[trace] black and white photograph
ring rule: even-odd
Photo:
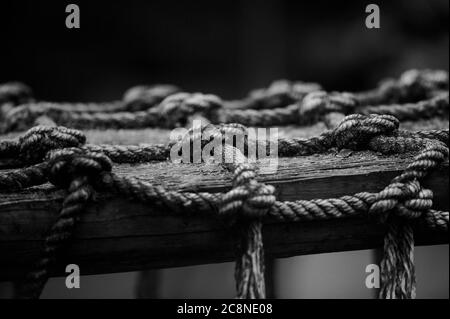
[[[166,317],[275,317],[307,300],[360,299],[449,299],[449,0],[333,1],[318,0],[160,1],[56,1],[4,0],[0,2],[0,280],[0,302],[11,299],[146,299]]]

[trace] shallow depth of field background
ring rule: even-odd
[[[436,68],[448,70],[449,56],[449,0],[341,1],[218,1],[70,1],[48,2],[7,0],[0,3],[0,56],[1,60],[0,83],[13,80],[23,81],[32,87],[38,99],[61,101],[101,101],[119,99],[128,87],[139,84],[173,83],[187,90],[218,94],[225,99],[242,97],[251,89],[268,85],[273,80],[282,78],[319,82],[328,90],[361,90],[373,87],[384,76],[397,76],[407,68]],[[376,293],[365,288],[365,266],[374,262],[374,251],[357,251],[290,258],[276,261],[275,267],[274,296],[284,298],[372,298]],[[145,295],[165,298],[230,297],[234,295],[233,263],[155,271],[144,274],[153,283]],[[142,273],[118,274],[81,277],[81,289],[67,290],[61,278],[51,279],[43,295],[48,298],[131,298],[136,296],[136,284]],[[417,248],[416,253],[419,298],[448,298],[449,284],[448,245]],[[376,2],[381,7],[381,30],[365,29],[365,5]],[[79,3],[81,11],[81,30],[65,29],[65,6],[70,3]]]

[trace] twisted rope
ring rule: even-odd
[[[233,188],[225,194],[177,192],[151,185],[134,178],[119,177],[111,172],[111,160],[118,162],[141,162],[166,159],[170,146],[106,146],[86,145],[84,135],[77,131],[61,127],[35,127],[16,141],[0,141],[0,156],[5,157],[17,157],[27,164],[37,164],[17,171],[0,174],[0,190],[24,188],[46,182],[47,172],[52,183],[69,191],[58,219],[47,238],[43,256],[29,276],[30,281],[21,292],[23,297],[37,297],[44,286],[57,252],[71,236],[76,218],[82,213],[95,188],[117,192],[127,197],[165,207],[172,211],[181,213],[187,211],[216,212],[221,216],[231,216],[238,220],[242,234],[236,264],[237,298],[265,298],[262,219],[266,216],[293,221],[347,217],[366,214],[388,224],[382,266],[382,286],[380,298],[413,298],[415,294],[415,281],[413,257],[414,240],[410,220],[421,218],[431,227],[448,230],[448,213],[431,209],[433,193],[421,187],[419,181],[448,157],[448,130],[411,132],[400,131],[397,115],[402,119],[411,119],[448,112],[448,92],[442,92],[448,85],[448,74],[429,70],[423,72],[413,71],[403,74],[398,82],[387,82],[376,91],[355,94],[317,91],[315,86],[297,86],[290,83],[279,83],[271,89],[257,93],[255,98],[242,109],[237,106],[232,107],[213,95],[177,93],[174,87],[154,88],[137,87],[124,94],[126,109],[134,112],[106,113],[98,106],[79,106],[78,111],[70,105],[64,110],[51,105],[34,104],[15,106],[22,101],[31,101],[30,93],[22,86],[0,87],[0,101],[8,107],[5,119],[8,128],[23,128],[43,116],[55,122],[84,127],[91,125],[127,127],[142,127],[155,124],[167,127],[184,126],[190,117],[199,114],[215,122],[237,121],[245,124],[266,126],[278,124],[315,122],[330,113],[345,114],[355,111],[361,113],[347,116],[333,129],[311,139],[279,139],[279,154],[283,157],[325,152],[333,147],[357,150],[368,149],[384,153],[399,153],[407,151],[421,151],[404,172],[392,180],[391,184],[379,193],[360,193],[335,199],[319,199],[307,201],[283,202],[276,201],[273,187],[257,181],[254,167],[246,163],[246,156],[225,141],[223,156],[228,158],[226,167],[233,172]],[[424,98],[428,100],[407,104],[404,110],[397,106],[368,106],[373,101],[387,101],[394,102]],[[220,125],[217,135],[231,132],[243,134],[247,130],[241,125]],[[289,99],[295,99],[293,104],[284,106]],[[189,139],[196,139],[191,130]],[[121,105],[110,108],[124,109]]]
[[[232,108],[251,109],[266,109],[281,108],[299,101],[307,94],[316,91],[322,90],[322,87],[316,83],[300,82],[302,81],[293,82],[286,80],[278,80],[273,82],[266,88],[258,89],[251,91],[247,97],[240,101],[234,101],[226,102],[226,107]]]
[[[439,70],[432,70],[428,69],[420,70],[413,69],[404,72],[398,79],[387,79],[381,82],[379,86],[372,90],[356,94],[356,98],[360,105],[370,105],[400,103],[410,102],[416,100],[422,100],[433,96],[435,92],[448,91],[449,83],[448,72]]]
[[[55,185],[61,188],[67,189],[68,193],[63,203],[63,205],[58,217],[46,237],[45,244],[41,257],[36,264],[34,269],[27,275],[27,281],[23,283],[19,290],[19,297],[28,299],[31,298],[38,298],[49,277],[51,269],[55,262],[57,253],[65,246],[72,235],[76,222],[85,209],[87,203],[93,194],[92,184],[97,179],[101,172],[111,170],[112,164],[108,158],[100,153],[88,153],[76,148],[66,148],[68,149],[54,151],[49,154],[49,180]]]
[[[397,217],[390,217],[388,232],[385,237],[384,254],[381,263],[382,272],[380,298],[415,298],[415,278],[413,254],[414,240],[412,229],[410,225],[406,223],[406,219],[415,219],[431,209],[433,195],[431,191],[422,188],[418,180],[427,175],[429,171],[439,165],[448,155],[448,147],[439,141],[425,140],[425,148],[406,169],[402,174],[398,176],[382,191],[376,195],[375,200],[369,210],[369,214],[376,214],[380,220],[384,221],[388,220],[388,213],[395,212]],[[376,149],[379,145],[380,140],[372,141],[377,134],[390,135],[395,134],[398,127],[398,121],[390,115],[383,115],[379,116],[373,115],[367,117],[357,115],[347,117],[336,130],[338,144],[343,144],[357,149],[370,138],[369,144]],[[404,220],[398,222],[399,218]]]
[[[23,84],[7,84],[0,87],[0,106],[3,101],[8,101],[0,111],[0,119],[4,122],[0,128],[0,132],[26,129],[41,121],[43,116],[57,125],[83,129],[90,128],[133,128],[156,127],[172,128],[185,125],[194,115],[201,115],[213,123],[238,123],[248,126],[304,125],[313,123],[326,118],[329,113],[342,114],[358,113],[368,115],[373,113],[393,115],[400,120],[412,120],[439,115],[448,115],[448,73],[443,71],[425,70],[411,70],[406,72],[397,80],[388,80],[372,91],[357,93],[322,92],[320,85],[312,83],[277,81],[267,88],[254,91],[246,98],[241,101],[224,102],[215,95],[195,93],[182,93],[177,87],[169,85],[143,86],[133,87],[124,94],[123,100],[109,103],[74,103],[50,103],[46,102],[32,103],[31,94]]]
[[[260,299],[266,297],[264,274],[264,256],[262,236],[262,223],[261,219],[265,216],[275,202],[274,187],[260,183],[256,179],[256,173],[254,168],[245,162],[245,156],[232,146],[227,145],[225,149],[224,156],[233,156],[233,160],[230,168],[233,172],[233,187],[230,191],[223,195],[220,205],[219,214],[225,216],[240,213],[240,220],[239,227],[241,234],[241,238],[238,248],[238,258],[236,262],[235,275],[237,286],[237,298],[242,299]]]
[[[438,95],[427,100],[423,100],[416,103],[397,104],[369,106],[360,107],[355,110],[356,112],[364,115],[375,114],[391,115],[396,117],[399,121],[410,120],[424,119],[439,116],[448,116],[449,108],[449,91],[438,94]]]

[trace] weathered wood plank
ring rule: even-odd
[[[101,194],[96,202],[90,205],[88,210],[79,223],[72,244],[68,247],[54,272],[61,275],[67,262],[80,264],[83,273],[101,273],[217,262],[232,260],[236,237],[229,226],[212,216],[174,216],[169,213],[107,194]],[[390,157],[368,152],[358,152],[350,154],[331,153],[326,155],[295,158],[280,158],[278,172],[261,176],[262,180],[276,186],[278,200],[288,200],[335,197],[362,191],[379,191],[411,161],[412,154]],[[42,244],[43,236],[57,216],[65,193],[47,184],[17,193],[0,194],[0,279],[12,279],[21,277],[38,256]],[[268,254],[279,257],[335,251],[380,247],[384,227],[362,218],[348,220],[337,220],[303,223],[268,223],[264,230],[265,243]],[[118,174],[134,176],[150,182],[184,190],[211,191],[223,191],[230,188],[230,173],[215,165],[191,164],[180,165],[166,162],[135,165],[120,165],[114,168]],[[425,180],[425,186],[434,190],[436,207],[440,209],[448,209],[448,161]],[[448,235],[419,228],[418,244],[448,243]]]
[[[54,274],[62,274],[67,263],[79,263],[83,274],[103,273],[218,262],[232,260],[236,237],[229,225],[213,217],[197,216],[174,216],[167,212],[107,194],[101,194],[81,219],[75,233],[74,240],[61,257]],[[278,200],[289,200],[336,197],[362,191],[379,191],[410,162],[412,154],[391,157],[378,155],[371,152],[356,152],[351,154],[331,153],[325,155],[280,159],[278,171],[272,174],[260,175],[261,179],[276,186]],[[43,237],[57,216],[65,193],[55,189],[49,184],[15,193],[0,193],[0,280],[20,279],[38,256],[43,243]],[[265,246],[268,254],[275,257],[285,257],[295,255],[380,247],[385,228],[363,218],[351,219],[301,223],[267,223],[264,228]],[[159,185],[189,191],[223,191],[230,188],[230,173],[216,165],[157,163],[135,165],[119,165],[114,167],[114,172],[124,176],[134,176]],[[169,139],[169,131],[157,129],[101,131],[91,129],[85,132],[90,143],[125,144],[154,143],[166,143]],[[425,181],[425,186],[435,191],[435,208],[449,210],[448,194],[449,176],[448,161]],[[280,135],[286,137],[308,137],[320,134],[326,128],[322,122],[309,127],[284,127],[279,130]],[[448,234],[417,227],[416,236],[418,244],[448,243]],[[401,123],[403,128],[413,130],[448,128],[448,119],[435,119],[423,121]],[[13,138],[21,134],[15,133],[0,138]]]

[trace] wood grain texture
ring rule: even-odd
[[[220,262],[233,260],[236,237],[231,226],[214,216],[178,215],[109,194],[99,194],[81,218],[75,232],[74,239],[61,256],[54,270],[54,275],[62,275],[68,262],[80,265],[82,274],[90,274],[116,272]],[[278,200],[290,200],[337,197],[363,191],[376,192],[383,188],[408,165],[414,154],[403,154],[399,156],[385,156],[371,152],[331,152],[327,154],[292,158],[280,158],[278,170],[273,173],[260,175],[260,180],[276,186]],[[0,280],[21,279],[39,255],[44,236],[58,215],[65,193],[48,184],[15,193],[0,193]],[[264,242],[267,253],[272,257],[285,257],[297,255],[381,247],[385,227],[362,217],[350,219],[294,223],[267,221],[264,228]],[[231,185],[231,173],[214,164],[177,164],[165,162],[134,165],[117,165],[112,169],[119,175],[136,177],[154,184],[187,191],[205,191],[216,192],[228,190]],[[448,210],[449,172],[447,161],[424,181],[424,186],[433,190],[435,195],[435,208]],[[136,143],[162,141],[169,136],[167,131],[144,130],[139,132],[118,132],[116,137],[123,142],[132,139]],[[418,244],[448,243],[448,234],[430,230],[418,224],[416,228],[416,239]],[[312,128],[283,128],[283,136],[316,135],[315,129],[322,131],[324,127]],[[109,142],[112,137],[104,132],[92,131],[96,143]],[[152,138],[144,141],[150,131]],[[437,128],[432,124],[425,128]]]
[[[100,273],[207,263],[232,260],[235,240],[232,228],[214,216],[177,215],[109,194],[100,194],[82,217],[77,227],[74,240],[60,260],[61,264],[54,271],[60,274],[67,263],[78,263],[84,273]],[[378,192],[411,161],[412,153],[396,157],[381,156],[370,152],[359,152],[344,156],[332,153],[320,156],[280,159],[278,172],[261,176],[261,180],[276,186],[278,199],[287,200],[336,197],[363,191]],[[58,215],[64,195],[63,191],[54,189],[51,185],[44,185],[16,193],[2,193],[0,202],[0,279],[19,278],[38,256],[44,235]],[[363,218],[347,220],[334,220],[318,222],[296,223],[268,222],[264,229],[265,245],[268,253],[276,257],[377,247],[381,244],[383,227]],[[215,165],[191,164],[153,163],[137,165],[120,165],[114,169],[120,175],[136,176],[146,181],[172,188],[194,191],[223,191],[230,188],[230,174]],[[436,207],[440,209],[448,209],[448,162],[426,179],[425,186],[434,190]],[[443,234],[421,229],[418,240],[422,244],[444,243],[448,241],[447,233]]]

